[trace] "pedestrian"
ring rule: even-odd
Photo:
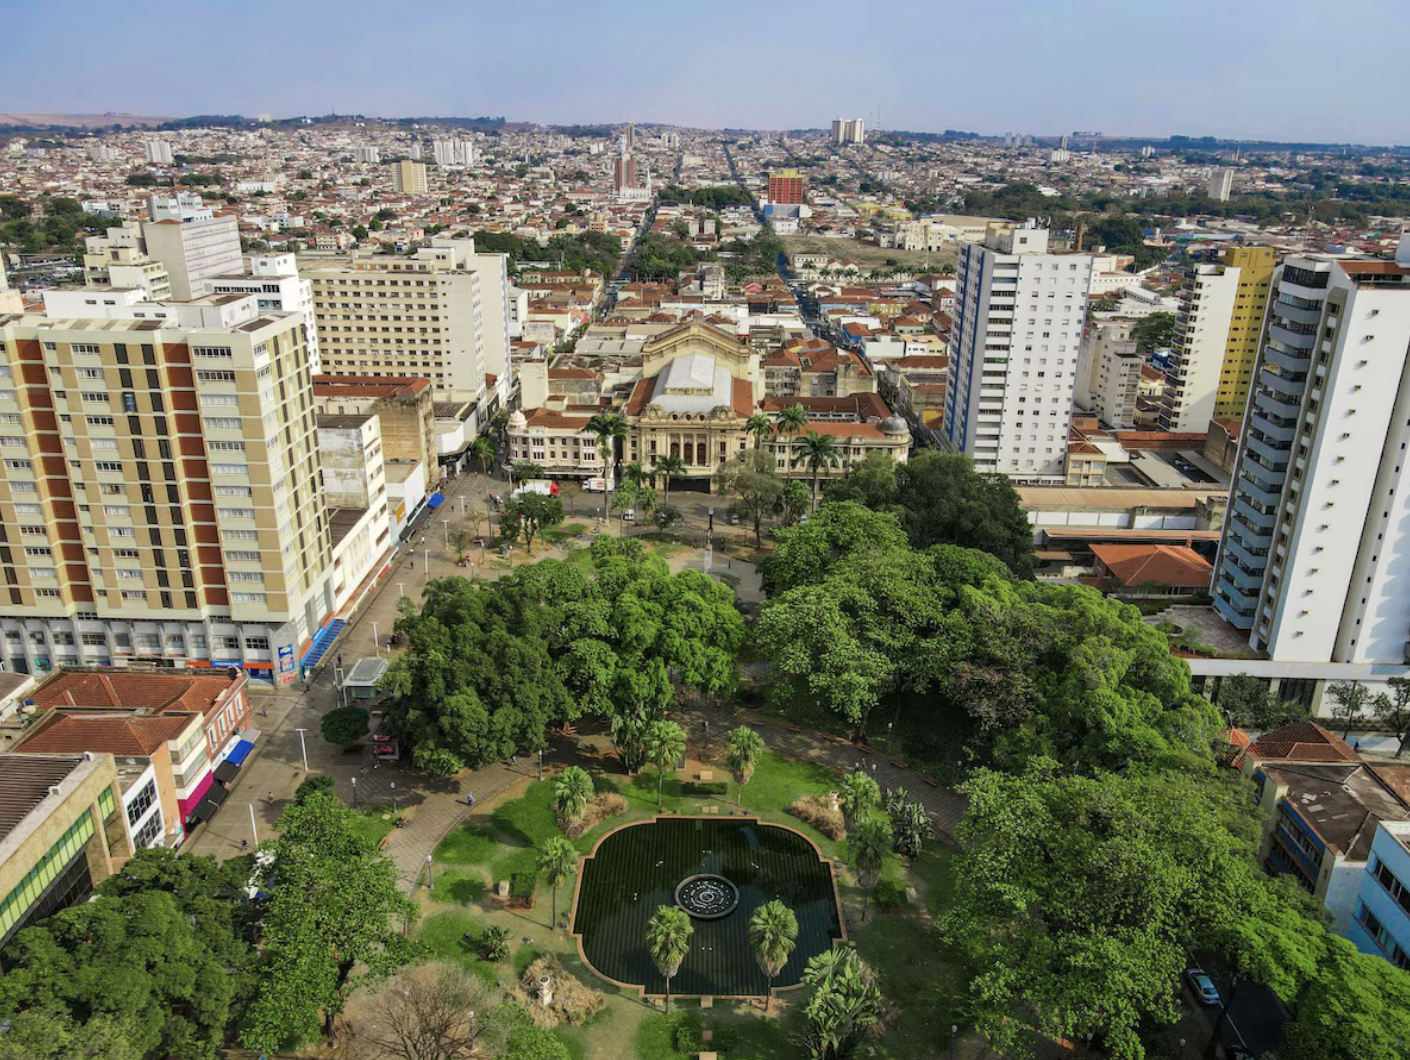
[[[267,796],[267,801],[272,804],[275,800],[275,797],[271,790]]]
[[[511,764],[517,767],[517,755],[511,755]]]
[[[1359,753],[1359,737],[1353,742],[1353,749]]]
[[[362,768],[360,771],[360,775],[361,779],[365,779],[367,774],[366,768]]]
[[[471,793],[467,792],[465,797],[465,801],[467,806],[473,806],[474,802],[474,798]]]
[[[248,849],[248,840],[242,838],[240,846],[242,852]]]
[[[410,562],[410,568],[413,572],[415,568],[415,562],[413,558]]]

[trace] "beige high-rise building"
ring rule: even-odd
[[[216,295],[196,302],[86,307],[87,289],[46,297],[50,315],[0,315],[0,515],[3,655],[13,669],[41,671],[67,664],[197,666],[240,665],[256,674],[292,680],[300,653],[335,607],[329,518],[321,495],[306,327],[302,314],[260,313],[256,296]],[[75,319],[83,308],[108,318]]]
[[[419,376],[429,379],[439,396],[478,399],[486,393],[486,374],[502,378],[509,372],[509,311],[506,257],[501,254],[476,254],[473,240],[441,237],[411,258],[397,255],[356,256],[344,264],[308,267],[303,273],[311,282],[323,373],[330,376]]]
[[[163,265],[169,276],[171,298],[186,301],[211,293],[207,281],[213,277],[240,272],[242,265],[238,221],[234,215],[217,215],[197,196],[179,192],[175,197],[150,196],[148,202],[150,220],[142,225],[145,253]]]
[[[129,222],[108,229],[105,236],[90,237],[85,240],[84,279],[89,287],[110,287],[126,289],[143,289],[150,300],[158,301],[172,298],[170,276],[165,265],[151,258],[146,251],[146,243],[138,224]]]
[[[392,170],[394,191],[405,194],[425,194],[428,190],[426,166],[422,163],[408,160],[402,160],[395,165]]]

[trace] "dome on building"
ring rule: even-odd
[[[880,425],[882,431],[886,434],[909,434],[910,429],[908,423],[903,417],[893,414],[882,421]]]
[[[516,410],[511,413],[508,422],[509,429],[523,429],[527,427],[527,419],[522,410]]]

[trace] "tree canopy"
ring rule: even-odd
[[[715,695],[730,690],[737,679],[736,653],[745,633],[730,590],[697,571],[670,573],[663,559],[643,554],[640,541],[596,538],[591,549],[592,577],[572,565],[550,560],[524,567],[494,585],[478,585],[455,577],[430,584],[421,614],[399,618],[396,629],[408,635],[411,649],[392,664],[387,684],[396,694],[383,723],[409,742],[416,767],[446,774],[543,746],[547,729],[589,714],[608,717],[630,769],[641,765],[646,727],[662,715],[672,695],[672,680]]]
[[[872,455],[857,465],[847,477],[827,486],[825,494],[829,501],[857,501],[874,510],[895,512],[913,547],[924,548],[933,544],[952,544],[981,549],[1002,559],[1017,575],[1030,576],[1034,565],[1033,531],[1023,512],[1016,492],[1006,476],[975,472],[971,461],[961,455],[927,451],[900,465],[881,455]]]

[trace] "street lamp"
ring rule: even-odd
[[[355,811],[357,808],[357,777],[351,777],[352,789],[352,807]]]
[[[343,669],[335,667],[335,687],[338,694],[337,697],[340,706],[345,706],[344,679],[344,673]]]
[[[398,591],[398,599],[405,597],[405,593],[404,588],[405,583],[401,582],[397,583]]]
[[[390,785],[394,806],[394,813],[400,812],[395,788],[395,782],[391,782]]]
[[[543,761],[544,751],[541,747],[537,753],[537,768],[538,774],[537,779],[542,782],[543,778]]]
[[[258,837],[256,819],[253,808],[253,803],[250,803],[248,807],[251,821],[252,835],[254,839],[254,844],[257,848],[258,842]]]
[[[425,568],[425,579],[429,582],[429,549],[425,549],[423,552],[423,561]]]
[[[307,730],[303,728],[295,728],[300,737],[301,751],[301,755],[303,763],[303,768],[305,772],[309,771],[306,752],[305,733]]]
[[[433,868],[433,858],[431,854],[427,854],[426,857],[428,880],[428,891],[434,891]]]
[[[374,651],[376,655],[380,657],[380,643],[377,622],[373,620],[372,625],[374,645]]]
[[[958,1031],[958,1026],[952,1024],[950,1030],[950,1054],[951,1060],[953,1060],[955,1053],[955,1037]]]

